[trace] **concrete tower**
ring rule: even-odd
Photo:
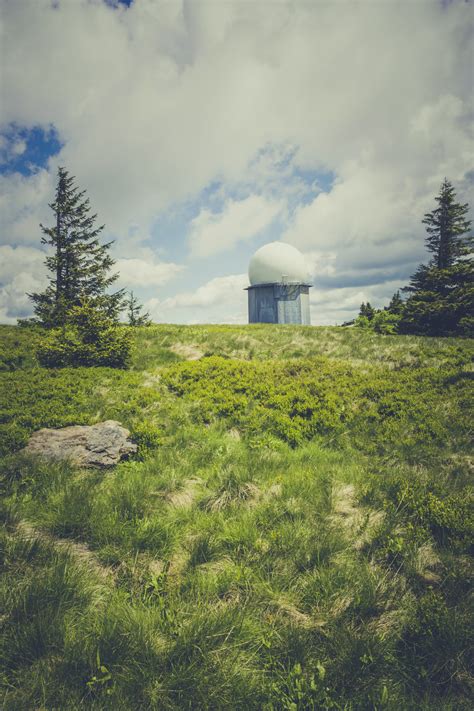
[[[265,245],[256,251],[249,263],[248,311],[250,323],[301,324],[310,325],[309,288],[308,273],[304,257],[297,249],[290,245],[282,242],[273,242]]]

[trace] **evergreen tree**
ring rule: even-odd
[[[433,253],[432,265],[439,270],[449,269],[458,259],[474,247],[472,237],[465,238],[470,229],[470,222],[465,217],[469,209],[468,204],[460,204],[455,201],[455,192],[451,183],[445,178],[441,186],[440,193],[435,199],[439,206],[431,212],[426,214],[422,221],[426,226],[427,233],[426,244],[429,251]]]
[[[134,295],[133,291],[131,291],[128,298],[126,303],[128,320],[128,324],[131,326],[147,326],[151,325],[151,322],[148,311],[141,315],[141,313],[143,306],[139,304],[138,299]]]
[[[466,219],[469,208],[468,204],[456,203],[454,187],[445,179],[436,200],[438,206],[431,212],[425,214],[423,221],[427,230],[426,246],[433,256],[427,265],[420,265],[412,277],[408,286],[402,289],[410,294],[404,306],[400,326],[401,332],[434,335],[444,335],[467,334],[472,331],[474,306],[474,262],[472,255],[474,244],[470,229],[470,221]]]
[[[387,311],[392,314],[399,315],[403,312],[404,303],[400,295],[400,291],[396,291],[393,295],[388,307],[387,306]]]
[[[375,313],[375,309],[371,306],[370,302],[365,303],[363,302],[360,307],[359,317],[366,317],[369,321],[373,318]]]
[[[98,237],[105,226],[95,227],[96,215],[90,213],[89,199],[84,197],[86,191],[80,191],[74,184],[74,177],[70,176],[65,168],[59,167],[58,172],[58,180],[54,202],[49,205],[54,214],[54,225],[50,227],[40,226],[43,233],[42,243],[52,248],[52,253],[46,257],[45,263],[51,274],[49,285],[44,292],[29,295],[34,303],[36,317],[42,325],[49,327],[63,325],[67,322],[69,311],[86,299],[96,308],[115,321],[123,305],[123,289],[109,295],[107,290],[119,276],[110,273],[110,269],[115,263],[109,253],[112,242],[101,244]]]

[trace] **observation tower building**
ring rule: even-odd
[[[309,291],[310,285],[305,259],[301,253],[294,247],[286,243],[276,241],[267,244],[258,249],[250,260],[249,267],[248,307],[249,323],[299,324],[310,325]]]

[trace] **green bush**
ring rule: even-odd
[[[16,423],[12,422],[5,425],[0,424],[0,456],[4,456],[25,446],[28,438],[24,429]]]
[[[56,367],[103,366],[118,368],[127,368],[130,362],[131,340],[130,333],[123,327],[117,326],[113,321],[86,302],[80,306],[71,309],[69,323],[62,328],[54,329],[40,342],[37,351],[37,357],[40,364],[45,367],[52,368]]]
[[[371,323],[373,330],[377,333],[384,335],[395,335],[398,331],[398,327],[401,317],[400,315],[394,314],[384,310],[376,313]]]
[[[146,422],[138,422],[133,427],[131,431],[131,440],[138,445],[138,455],[140,459],[143,459],[149,451],[155,449],[161,442],[160,433],[156,427]]]
[[[398,327],[401,319],[401,315],[392,313],[387,310],[380,310],[375,312],[371,319],[364,315],[359,315],[355,321],[355,326],[362,329],[371,330],[382,335],[393,335],[398,333]]]
[[[0,371],[11,371],[15,370],[19,368],[23,365],[24,359],[22,354],[15,353],[11,352],[7,352],[0,346]]]

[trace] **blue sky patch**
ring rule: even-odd
[[[31,175],[40,169],[47,167],[50,158],[59,153],[63,145],[60,140],[55,127],[51,126],[47,129],[37,126],[30,128],[19,126],[11,123],[6,130],[0,134],[0,173],[7,174],[17,172],[25,176]]]
[[[112,7],[118,7],[122,5],[128,7],[132,6],[133,0],[104,0],[106,4]]]

